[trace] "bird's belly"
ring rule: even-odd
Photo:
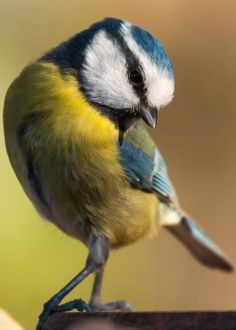
[[[59,205],[54,208],[56,211],[53,215],[50,220],[66,233],[81,240],[86,244],[88,240],[91,230],[91,226],[94,226],[109,238],[111,247],[116,248],[130,244],[144,237],[152,237],[157,233],[159,222],[159,202],[155,195],[130,188],[124,188],[123,196],[111,197],[108,205],[105,200],[103,204],[97,205],[97,201],[92,199],[85,206],[78,202],[80,206],[77,210],[68,209],[65,215],[65,208],[61,209]],[[80,195],[78,199],[82,196]]]
[[[79,239],[86,244],[88,240],[91,229],[91,225],[96,227],[109,238],[111,247],[118,247],[130,244],[146,236],[152,236],[157,232],[159,211],[159,202],[157,198],[154,194],[131,188],[126,178],[109,163],[101,168],[98,167],[99,162],[94,161],[95,166],[90,169],[86,162],[86,172],[81,165],[76,173],[77,183],[66,175],[62,166],[54,167],[54,171],[49,173],[50,176],[44,182],[39,175],[37,181],[40,185],[41,196],[35,191],[32,176],[30,181],[26,170],[21,172],[22,175],[18,176],[27,194],[39,212],[44,217],[53,223],[63,231],[71,236]],[[20,168],[16,163],[15,169]]]
[[[110,240],[111,246],[115,248],[130,244],[145,237],[153,237],[157,232],[159,224],[159,202],[155,195],[130,188],[124,191],[124,195],[125,201],[115,208],[111,207],[105,210],[105,217],[100,219],[99,224],[100,228]]]
[[[81,240],[86,244],[88,240],[92,225],[97,228],[109,238],[112,247],[118,247],[130,244],[146,236],[153,236],[157,231],[159,219],[159,202],[157,198],[154,194],[135,189],[131,187],[121,166],[116,157],[108,158],[107,150],[99,150],[99,153],[86,154],[87,158],[77,157],[74,162],[71,158],[69,170],[58,160],[57,164],[53,164],[55,157],[49,158],[49,155],[44,156],[40,173],[35,172],[29,183],[29,176],[26,171],[25,178],[21,181],[28,195],[40,213],[46,218],[68,234]],[[47,171],[51,163],[54,171]],[[91,145],[86,150],[92,150]],[[77,155],[83,154],[83,149]],[[35,187],[38,187],[38,191],[35,191]],[[45,172],[43,177],[41,172]]]

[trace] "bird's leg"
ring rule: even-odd
[[[92,233],[90,237],[88,245],[89,249],[89,253],[87,259],[85,268],[76,276],[64,287],[48,301],[44,305],[43,311],[39,317],[39,321],[36,330],[42,330],[45,323],[47,319],[52,313],[71,310],[75,308],[81,311],[91,311],[90,306],[80,299],[75,300],[64,304],[59,305],[63,298],[70,292],[82,281],[89,275],[93,272],[97,270],[101,269],[106,262],[108,258],[109,254],[109,242],[107,238],[101,233],[93,227],[92,229]]]
[[[93,285],[93,288],[90,300],[90,303],[89,303],[92,309],[94,310],[98,309],[96,307],[101,304],[101,289],[104,272],[104,267],[95,273],[95,277]]]
[[[104,267],[100,268],[95,274],[95,278],[93,286],[93,288],[89,304],[93,312],[94,311],[112,311],[116,310],[130,312],[128,311],[132,311],[132,307],[127,302],[122,300],[109,303],[105,304],[101,304],[101,289],[104,272]]]

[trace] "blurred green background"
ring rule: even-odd
[[[37,58],[45,51],[96,21],[106,16],[123,18],[149,30],[163,42],[172,60],[176,75],[176,88],[175,99],[161,114],[159,123],[155,133],[155,138],[169,165],[169,171],[184,206],[208,231],[232,258],[236,261],[236,202],[236,153],[235,149],[236,133],[236,94],[235,90],[236,72],[236,2],[232,0],[225,1],[151,0],[141,1],[75,0],[43,0],[39,1],[21,0],[1,0],[0,19],[1,48],[0,53],[0,95],[1,109],[7,88],[25,65]],[[0,216],[1,225],[0,236],[0,306],[12,313],[28,330],[33,329],[43,303],[83,267],[87,251],[82,244],[64,235],[52,225],[41,220],[21,188],[10,166],[5,149],[1,122],[0,129],[0,195],[1,199]],[[204,268],[192,259],[180,244],[162,229],[158,239],[143,241],[113,253],[107,267],[103,291],[104,301],[127,298],[137,310],[195,310],[236,309],[236,275],[227,275]],[[88,299],[92,282],[91,277],[77,288],[70,297],[81,297]]]

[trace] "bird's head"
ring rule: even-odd
[[[135,121],[141,118],[150,126],[155,128],[159,109],[169,103],[173,97],[174,87],[174,77],[171,63],[167,54],[160,42],[149,33],[136,26],[124,21],[112,18],[108,18],[91,26],[90,28],[82,32],[49,53],[43,58],[56,60],[60,66],[65,68],[70,67],[76,69],[79,85],[87,100],[105,115],[109,117],[115,124],[121,132],[125,132]]]

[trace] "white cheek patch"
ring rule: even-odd
[[[132,88],[128,80],[127,75],[126,59],[116,44],[112,40],[107,37],[106,33],[103,29],[95,36],[91,44],[87,49],[85,55],[85,62],[82,70],[87,89],[90,99],[95,102],[115,108],[131,108],[136,106],[139,102],[139,100]]]
[[[167,70],[159,69],[156,64],[152,62],[151,58],[140,48],[134,39],[131,34],[131,23],[125,22],[122,26],[122,31],[125,41],[130,49],[133,53],[138,59],[145,73],[146,78],[147,96],[148,102],[150,106],[156,107],[160,108],[168,104],[172,100],[174,91],[174,79],[169,78]]]

